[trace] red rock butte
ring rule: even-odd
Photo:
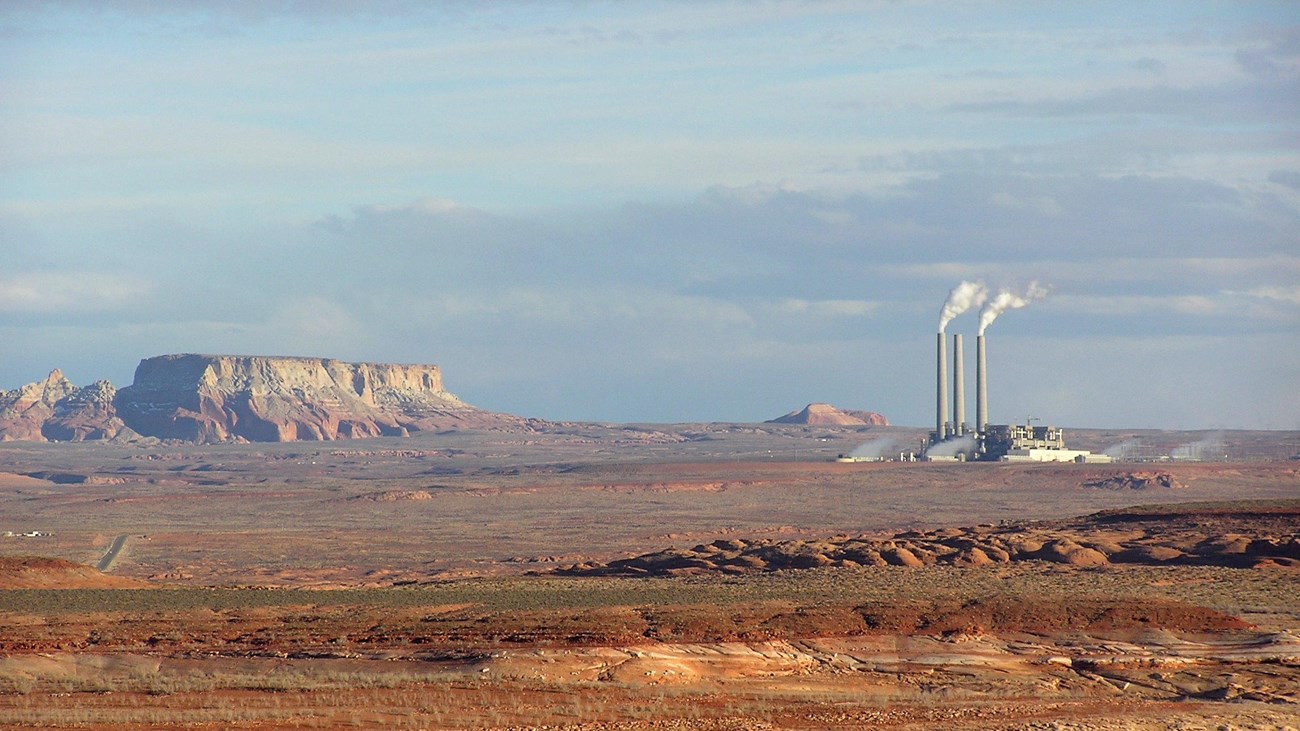
[[[776,423],[830,426],[888,426],[889,422],[884,415],[875,412],[855,410],[841,410],[829,404],[823,403],[811,403],[802,409],[768,421],[767,423]]]
[[[176,354],[147,358],[139,362],[132,385],[116,391],[106,381],[78,390],[57,369],[43,382],[0,394],[0,440],[70,440],[148,437],[196,442],[325,440],[405,435],[411,432],[465,428],[528,428],[528,419],[476,409],[444,389],[440,367],[433,365],[344,362],[326,358]]]
[[[108,381],[100,381],[79,389],[69,381],[60,370],[55,369],[42,381],[9,391],[0,391],[0,441],[73,441],[111,439],[124,431],[124,424],[116,415],[113,403],[117,392]]]

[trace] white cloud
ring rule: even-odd
[[[282,333],[287,340],[298,342],[350,342],[360,338],[365,329],[360,321],[339,303],[321,296],[300,298],[283,302],[264,325],[271,333]]]
[[[1013,209],[1029,209],[1045,216],[1053,217],[1061,215],[1065,209],[1060,203],[1050,196],[1016,196],[1001,190],[990,197],[990,204],[997,206]]]
[[[775,303],[775,309],[779,312],[787,314],[805,314],[816,318],[867,317],[872,316],[879,308],[879,303],[862,300],[808,300],[796,298],[785,298]]]
[[[906,396],[944,294],[958,280],[1053,283],[1056,296],[999,328],[1003,337],[1064,333],[1071,341],[1121,334],[1160,350],[1174,333],[1222,334],[1223,340],[1188,342],[1171,381],[1189,383],[1250,332],[1295,341],[1300,193],[1295,187],[1295,62],[1281,4],[1243,12],[1224,6],[1133,11],[1114,6],[1078,12],[983,4],[816,2],[618,4],[405,3],[372,6],[235,3],[219,10],[127,2],[0,8],[23,27],[6,35],[0,72],[0,260],[19,270],[0,273],[0,330],[58,363],[23,362],[25,368],[65,367],[93,374],[91,364],[179,350],[297,353],[447,363],[450,383],[471,379],[501,409],[537,410],[539,388],[568,413],[729,416],[767,397],[789,410],[786,393],[857,393],[865,360],[888,373],[894,419],[924,424],[926,385]],[[1065,362],[1052,381],[1089,384],[1090,369]],[[1162,405],[1133,388],[1131,409],[1159,413]],[[1296,379],[1259,368],[1274,389]]]
[[[408,302],[403,308],[408,318],[444,325],[503,318],[521,325],[544,325],[552,327],[601,330],[606,328],[645,327],[649,324],[656,331],[677,330],[684,337],[692,337],[701,330],[749,329],[755,325],[754,319],[742,306],[711,297],[677,294],[639,287],[621,288],[598,287],[575,291],[517,287],[502,291],[468,291],[444,292],[416,299],[397,298]]]
[[[17,313],[91,313],[120,310],[151,295],[151,285],[145,280],[129,275],[87,271],[61,271],[57,272],[35,272],[12,274],[0,280],[0,312]]]
[[[1278,317],[1277,312],[1259,307],[1256,303],[1236,297],[1230,292],[1218,292],[1211,294],[1155,296],[1139,295],[1113,295],[1101,296],[1079,295],[1063,295],[1053,298],[1054,309],[1086,315],[1148,317],[1154,314],[1171,314],[1192,317]]]
[[[1265,286],[1253,288],[1247,292],[1250,296],[1295,305],[1300,305],[1300,284],[1291,286]]]
[[[1285,255],[1225,257],[1093,257],[1080,261],[1058,259],[1051,247],[1045,247],[1042,258],[1023,261],[1007,260],[958,262],[954,261],[878,266],[875,271],[892,278],[929,280],[939,285],[956,281],[981,279],[997,284],[1039,280],[1051,282],[1056,290],[1065,294],[1100,294],[1106,291],[1116,294],[1131,295],[1135,290],[1168,289],[1204,293],[1208,296],[1252,290],[1258,296],[1267,296],[1253,290],[1268,291],[1285,296],[1289,290],[1286,285],[1251,287],[1260,282],[1289,282],[1300,278],[1300,258]]]

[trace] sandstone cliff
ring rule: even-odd
[[[55,404],[54,412],[43,428],[43,432],[47,439],[57,441],[101,440],[133,435],[116,413],[114,402],[117,391],[111,383],[104,379],[76,391]]]
[[[811,403],[802,409],[768,421],[767,423],[779,423],[830,426],[888,426],[888,421],[882,414],[866,411],[844,411],[824,403]]]
[[[0,441],[76,441],[113,438],[125,432],[123,422],[116,416],[113,401],[116,392],[110,383],[102,380],[79,390],[56,368],[43,381],[26,385],[12,391],[0,392]]]
[[[147,358],[138,365],[133,385],[120,390],[115,401],[117,412],[130,427],[143,435],[203,442],[243,439],[251,441],[328,440],[405,434],[415,431],[467,428],[521,427],[527,423],[521,418],[483,411],[468,405],[444,389],[438,366],[346,362],[319,358],[179,354]]]

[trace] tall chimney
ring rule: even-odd
[[[963,360],[963,342],[962,335],[958,333],[953,336],[954,347],[953,362],[953,433],[957,436],[962,436],[965,432],[964,377]]]
[[[936,441],[944,441],[948,436],[946,420],[948,414],[948,394],[946,352],[946,335],[939,331],[937,339],[937,407],[936,430]]]
[[[987,375],[985,335],[977,335],[977,361],[976,428],[979,433],[986,433],[988,426]]]

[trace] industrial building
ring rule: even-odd
[[[949,412],[949,381],[947,373],[946,335],[940,331],[937,340],[937,363],[936,428],[929,436],[929,444],[924,457],[927,461],[972,461],[1079,462],[1099,463],[1112,461],[1109,456],[1067,448],[1062,429],[1050,426],[990,424],[988,419],[987,362],[986,335],[978,335],[976,341],[976,421],[973,427],[965,422],[965,408],[962,334],[953,334],[952,400]]]

